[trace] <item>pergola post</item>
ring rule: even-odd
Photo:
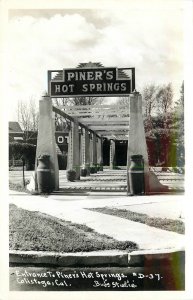
[[[97,162],[97,155],[96,140],[96,133],[92,132],[91,134],[90,132],[90,165],[92,169],[92,173],[96,173],[97,172],[96,168]]]
[[[73,120],[75,121],[71,121],[71,127],[69,133],[68,153],[68,169],[74,169],[76,172],[76,180],[79,180],[80,178],[80,156],[79,137],[79,124],[77,120]]]
[[[114,140],[110,140],[110,169],[114,169],[115,165],[115,141]]]
[[[137,91],[130,96],[130,125],[129,130],[127,159],[127,170],[129,169],[130,165],[130,159],[132,155],[137,155],[139,154],[143,156],[144,161],[145,183],[145,191],[148,191],[149,187],[148,178],[149,167],[148,158],[147,148],[145,134],[143,119],[142,112],[142,97]],[[128,192],[130,192],[129,181],[130,180],[127,180]]]
[[[97,170],[97,140],[96,133],[93,133],[93,164],[95,168],[96,172]]]
[[[37,160],[39,156],[45,154],[49,155],[50,160],[51,178],[51,183],[53,190],[59,190],[59,172],[57,154],[56,150],[55,131],[55,115],[52,110],[52,101],[50,97],[46,95],[46,96],[41,97],[43,98],[39,101],[39,119],[38,130],[37,145],[36,152],[35,175],[35,188],[37,191]]]
[[[82,167],[86,169],[87,171],[87,176],[90,175],[90,138],[88,130],[86,128],[82,128],[81,143],[81,157]]]
[[[93,167],[93,134],[94,133],[90,132],[89,140],[90,146],[90,150],[89,148],[90,152],[89,150],[90,154],[90,166]]]
[[[97,163],[99,167],[100,165],[100,171],[104,170],[103,169],[103,141],[102,136],[100,139],[98,136],[97,141]]]

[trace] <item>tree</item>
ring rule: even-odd
[[[166,85],[161,86],[157,95],[158,107],[158,112],[163,115],[170,112],[172,107],[173,93],[173,91],[172,84],[170,83]]]
[[[184,81],[183,81],[181,86],[180,93],[180,98],[176,101],[175,105],[175,109],[176,113],[180,114],[182,117],[184,114]]]
[[[35,100],[31,98],[29,102],[28,103],[21,101],[18,102],[17,112],[18,116],[18,121],[22,128],[24,132],[24,141],[26,141],[28,140],[30,136],[30,132],[28,131],[37,131],[38,127],[38,117],[39,115],[37,111],[37,108]]]
[[[153,84],[149,84],[144,87],[143,92],[144,109],[145,117],[147,117],[149,120],[152,116],[152,114],[154,114],[156,110],[157,102],[157,97],[160,87]]]
[[[180,93],[180,97],[176,103],[175,106],[175,118],[176,128],[178,128],[178,135],[176,141],[176,146],[177,158],[178,166],[183,167],[184,167],[185,161],[185,156],[184,137],[184,82],[183,80],[181,87]]]
[[[129,107],[129,96],[127,97],[119,97],[116,102],[116,104],[123,105],[128,105]]]

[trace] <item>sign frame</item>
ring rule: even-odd
[[[129,96],[135,89],[135,68],[127,68],[107,67],[93,67],[95,68],[89,67],[85,67],[83,68],[67,68],[60,70],[48,70],[48,95],[52,98],[65,98],[86,97],[122,97]],[[120,93],[111,93],[107,94],[99,93],[91,93],[87,92],[86,94],[81,94],[72,95],[74,94],[59,95],[55,95],[51,94],[51,86],[52,82],[64,83],[65,85],[65,79],[64,77],[65,71],[71,70],[75,72],[79,71],[90,70],[96,71],[101,70],[111,70],[114,69],[116,70],[116,81],[113,83],[117,83],[120,81],[130,81],[130,90],[132,91]],[[118,77],[118,73],[119,71],[123,71],[123,73],[125,69],[131,71],[131,77],[127,79],[123,79]],[[52,74],[55,73],[61,73],[62,71],[62,79],[56,80],[52,79]],[[113,81],[109,81],[110,84]],[[85,82],[89,82],[87,81],[85,80]]]

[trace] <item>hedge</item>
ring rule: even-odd
[[[13,157],[15,161],[16,160],[21,160],[23,156],[24,160],[25,158],[26,169],[29,170],[34,170],[36,153],[36,146],[32,144],[28,143],[12,142],[10,142],[9,145],[9,159],[10,161]],[[59,169],[62,170],[66,170],[67,166],[67,153],[62,154],[64,155],[58,154],[58,161]]]
[[[16,160],[18,160],[22,158],[22,157],[25,159],[26,167],[27,170],[34,170],[36,151],[36,146],[28,143],[12,142],[10,142],[9,145],[9,159],[13,158]]]

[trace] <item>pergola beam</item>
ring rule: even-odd
[[[119,118],[121,116],[129,116],[129,114],[127,111],[123,110],[120,110],[116,109],[118,110],[108,110],[93,112],[89,111],[91,112],[74,112],[76,111],[72,112],[68,112],[69,115],[73,117],[87,117],[104,116],[117,116],[118,114]]]
[[[88,125],[89,124],[117,124],[115,123],[122,124],[128,124],[129,122],[129,117],[121,117],[123,118],[117,117],[113,117],[108,119],[94,118],[78,118],[79,122],[83,122],[83,123]]]
[[[72,111],[77,110],[93,110],[97,109],[101,110],[106,109],[118,109],[116,108],[122,109],[127,108],[128,110],[128,105],[130,104],[125,105],[121,105],[117,104],[119,105],[78,105],[72,106],[58,105],[57,107],[60,109],[65,109],[65,111],[74,110]]]
[[[101,138],[101,136],[103,136],[107,138],[111,138],[114,136],[119,135],[119,140],[120,138],[121,134],[125,140],[125,135],[128,135],[129,127],[129,117],[120,117],[120,111],[118,111],[116,106],[114,106],[114,111],[112,110],[112,106],[108,105],[104,106],[108,109],[92,113],[93,112],[88,112],[88,116],[92,116],[90,115],[93,114],[94,118],[82,118],[83,114],[82,113],[86,114],[85,112],[81,112],[81,118],[77,118],[78,112],[75,116],[72,111],[68,113],[67,112],[62,110],[57,106],[53,106],[53,111],[56,113],[73,122],[78,121],[79,126],[89,131],[93,134],[96,133],[97,137]],[[106,117],[109,115],[114,115],[114,117],[111,117],[107,120],[95,118],[96,115],[100,115],[102,114]],[[121,110],[126,116],[125,110]],[[76,108],[73,105],[72,109]],[[100,106],[101,110],[103,106]],[[80,106],[77,107],[80,108]]]
[[[117,135],[127,135],[129,131],[130,130],[126,130],[125,133],[122,129],[122,131],[115,131],[113,130],[107,131],[103,130],[105,131],[100,131],[100,135],[104,137],[104,136],[108,137],[106,136]]]
[[[115,131],[119,130],[117,131],[124,130],[128,130],[129,128],[128,124],[127,126],[115,125],[110,125],[104,126],[98,125],[100,126],[90,126],[88,127],[94,131],[101,131],[99,130],[105,131],[103,130],[107,131],[110,130],[111,132],[111,130]]]
[[[75,121],[75,118],[72,117],[67,114],[56,107],[55,106],[51,106],[53,107],[53,111],[58,114],[69,120],[73,122]],[[81,123],[78,121],[80,127],[84,128],[88,130],[92,133],[96,133],[94,131],[87,126],[82,123]],[[98,135],[96,136],[100,138],[100,135]]]

